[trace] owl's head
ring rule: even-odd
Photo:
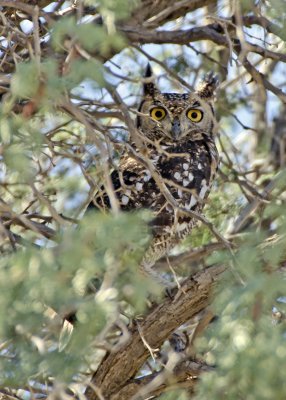
[[[205,76],[205,77],[195,92],[181,94],[175,93],[161,93],[154,82],[153,74],[150,65],[148,64],[145,76],[145,82],[143,86],[143,99],[140,105],[139,110],[141,114],[137,120],[137,125],[143,135],[152,140],[160,140],[161,143],[169,143],[180,142],[188,140],[197,140],[202,138],[202,134],[212,135],[215,120],[214,113],[213,102],[215,90],[218,85],[218,78],[211,73]]]

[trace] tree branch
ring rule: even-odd
[[[91,381],[92,385],[98,388],[104,397],[110,399],[118,399],[117,393],[125,387],[136,374],[150,355],[149,351],[141,339],[141,334],[151,348],[156,349],[162,345],[178,327],[185,323],[201,311],[206,308],[210,301],[212,290],[216,282],[221,278],[222,274],[225,270],[225,266],[214,266],[200,272],[188,279],[183,286],[182,291],[178,292],[172,299],[168,298],[162,303],[155,307],[140,323],[140,333],[136,327],[129,328],[130,337],[126,343],[117,351],[108,355],[102,362],[98,369],[94,374]],[[96,400],[98,397],[90,385],[87,389],[85,394],[88,400]]]
[[[140,5],[132,14],[131,18],[129,19],[129,23],[135,26],[140,26],[157,27],[167,22],[175,19],[185,15],[199,8],[204,7],[211,4],[215,4],[217,0],[184,0],[178,1],[173,4],[168,0],[160,0],[155,2],[152,0],[141,0]]]
[[[153,30],[149,30],[139,27],[129,26],[125,25],[119,26],[120,31],[123,32],[131,43],[147,43],[160,44],[167,43],[180,44],[182,45],[201,40],[210,40],[219,45],[228,46],[228,41],[222,33],[223,31],[218,23],[214,23],[216,24],[211,24],[200,27],[197,27],[184,30],[169,31],[163,30],[157,31]]]
[[[212,368],[204,364],[183,359],[175,367],[171,375],[169,371],[157,372],[138,378],[130,380],[119,392],[112,396],[112,400],[130,399],[135,400],[142,399],[142,396],[148,395],[148,397],[157,396],[168,390],[176,389],[182,387],[189,390],[193,390],[201,373],[211,371]],[[158,383],[154,384],[157,379]]]

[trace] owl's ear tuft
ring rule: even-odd
[[[144,96],[149,96],[154,97],[158,92],[158,90],[154,82],[155,79],[150,63],[148,63],[146,69],[144,76],[143,92]]]
[[[147,78],[153,76],[153,71],[151,66],[150,63],[147,63],[146,69],[144,77]]]
[[[202,80],[199,84],[197,90],[196,88],[196,93],[201,97],[206,99],[214,97],[215,93],[216,90],[219,84],[219,80],[217,75],[212,72],[210,72],[204,76]]]

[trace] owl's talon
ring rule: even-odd
[[[166,287],[164,291],[165,293],[165,297],[170,298],[168,299],[173,300],[174,298],[173,291],[172,289],[174,288]]]

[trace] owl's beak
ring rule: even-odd
[[[175,140],[179,138],[181,134],[181,130],[179,118],[177,117],[175,117],[172,123],[171,134],[172,132],[173,137]]]

